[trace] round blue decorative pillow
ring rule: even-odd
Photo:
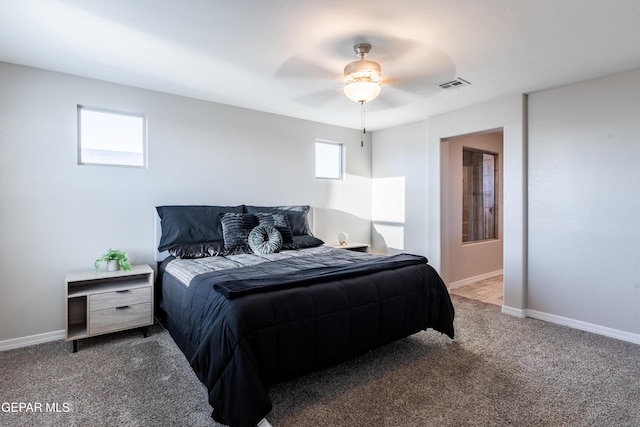
[[[282,236],[278,230],[273,226],[264,224],[257,226],[250,231],[248,238],[248,242],[252,251],[257,254],[268,254],[277,252],[281,249],[283,241]]]

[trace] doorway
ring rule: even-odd
[[[443,261],[448,267],[448,286],[451,293],[502,306],[503,302],[503,230],[503,185],[504,178],[503,169],[503,129],[495,129],[482,132],[447,138],[441,141],[441,162],[442,228],[441,232]],[[478,223],[480,223],[486,232],[478,232]],[[476,231],[470,233],[470,228]]]

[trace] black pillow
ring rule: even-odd
[[[204,258],[202,257],[218,256],[224,254],[224,241],[216,241],[212,242],[192,243],[175,245],[168,250],[169,254],[177,258],[187,259]]]
[[[258,225],[258,221],[255,215],[242,213],[224,213],[219,215],[223,231],[223,236],[225,252],[227,254],[253,253],[248,242],[248,238],[250,231]]]
[[[239,213],[243,212],[243,206],[202,206],[184,205],[182,206],[158,206],[156,209],[161,220],[162,234],[158,248],[161,252],[179,244],[218,241],[223,241],[223,233],[219,217],[220,213],[231,212],[235,212]]]
[[[293,235],[289,224],[288,217],[285,213],[273,213],[259,212],[254,214],[258,219],[260,225],[267,225],[275,227],[282,236],[283,249],[294,249],[293,244]]]
[[[281,206],[244,206],[247,213],[267,212],[268,213],[286,213],[293,236],[302,235],[312,235],[311,228],[308,221],[308,213],[311,207],[307,205],[285,205]]]
[[[303,235],[299,236],[293,236],[293,243],[297,249],[310,248],[320,246],[325,242],[316,237],[309,235]]]
[[[256,226],[252,229],[248,236],[248,242],[252,251],[257,254],[269,254],[280,251],[282,244],[282,236],[278,230],[273,226],[264,224]]]

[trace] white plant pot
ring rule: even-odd
[[[107,263],[107,271],[115,271],[119,270],[119,265],[117,260],[108,260]]]

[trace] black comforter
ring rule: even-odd
[[[454,338],[453,324],[454,310],[446,288],[439,276],[423,257],[404,255],[354,262],[342,262],[332,257],[323,261],[317,256],[270,262],[233,270],[207,273],[196,276],[187,288],[171,276],[163,274],[161,304],[167,326],[202,382],[207,386],[214,420],[232,426],[255,426],[272,409],[266,386],[340,363],[372,349],[431,327]],[[161,273],[170,260],[161,265]]]

